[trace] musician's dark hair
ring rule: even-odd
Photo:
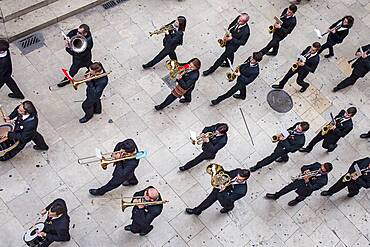
[[[88,33],[90,32],[90,27],[86,24],[82,24],[78,27],[84,29],[85,32]]]
[[[183,16],[178,16],[177,19],[179,23],[179,25],[178,29],[181,31],[185,31],[186,25],[186,18]]]
[[[314,42],[312,45],[313,47],[319,50],[321,48],[321,44],[318,42]]]
[[[194,65],[197,69],[198,71],[200,69],[201,65],[201,61],[197,58],[193,58],[187,63],[190,64],[188,63],[193,63]]]
[[[263,53],[261,52],[253,52],[252,56],[254,60],[257,60],[255,61],[260,62],[261,61],[263,57]]]
[[[22,102],[23,107],[26,113],[33,116],[38,114],[37,113],[37,112],[35,107],[32,102],[27,100],[27,101]]]
[[[225,123],[221,123],[217,126],[216,130],[222,134],[226,134],[229,128],[227,124]]]
[[[353,17],[349,15],[348,15],[344,17],[343,17],[342,21],[345,19],[347,19],[348,23],[347,27],[350,28],[353,26],[354,22],[354,17]]]
[[[250,176],[250,170],[246,169],[241,169],[238,173],[239,175],[245,179],[248,179]]]
[[[304,121],[302,122],[300,122],[300,123],[302,130],[303,131],[307,131],[308,130],[310,126],[308,122]]]
[[[347,109],[347,113],[351,115],[352,116],[354,116],[357,112],[357,108],[355,107],[350,107]]]
[[[94,62],[88,67],[92,70],[97,71],[102,71],[103,69],[103,67],[101,63],[99,62]]]
[[[64,204],[60,202],[56,202],[50,207],[50,211],[54,213],[56,213],[56,215],[66,214],[67,209],[66,208]]]
[[[331,171],[333,169],[333,165],[331,163],[327,162],[323,164],[325,169],[327,173]]]
[[[297,6],[294,4],[292,4],[288,7],[289,9],[290,10],[294,13],[296,13],[297,9]]]
[[[133,152],[137,151],[137,146],[134,141],[133,139],[127,139],[122,142],[122,149],[125,151],[129,153],[133,153]]]
[[[7,51],[9,48],[9,42],[3,39],[0,39],[0,51]]]

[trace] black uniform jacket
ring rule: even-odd
[[[244,62],[245,63],[240,66],[240,76],[238,76],[237,81],[237,82],[242,83],[245,85],[247,85],[254,81],[257,77],[259,74],[259,64],[251,65],[249,61],[250,59],[250,58]]]
[[[175,50],[178,45],[182,45],[183,43],[183,38],[184,32],[180,30],[174,29],[169,32],[169,34],[166,34],[163,40],[163,46],[164,46],[171,49],[171,50]]]
[[[12,73],[12,64],[10,54],[9,48],[7,51],[7,55],[4,57],[0,58],[0,83],[2,82],[4,83],[6,79],[10,77]]]
[[[370,188],[370,167],[369,170],[367,172],[363,171],[362,170],[362,175],[354,181],[354,182],[362,187],[366,188],[366,189]],[[348,171],[349,173],[353,173],[355,172],[354,165],[357,164],[360,170],[368,168],[370,161],[370,157],[365,157],[367,158],[360,159],[353,162]]]
[[[288,130],[290,134],[286,139],[279,141],[278,145],[280,145],[287,151],[293,153],[300,149],[300,148],[304,146],[305,141],[305,137],[304,133],[298,133],[294,132],[294,130],[299,123],[296,123],[295,125],[288,129]]]
[[[320,61],[320,58],[318,53],[317,52],[314,56],[310,55],[310,56],[306,61],[304,65],[304,66],[299,67],[298,72],[299,72],[303,71],[307,73],[309,72],[314,73]],[[307,54],[311,47],[309,46],[300,54],[303,55]]]
[[[342,43],[344,39],[349,33],[349,29],[347,27],[347,29],[339,31],[337,31],[334,33],[329,32],[328,36],[328,40],[334,41],[336,43]],[[330,29],[335,28],[338,24],[342,22],[343,19],[340,19],[329,27]]]
[[[327,173],[316,176],[317,177],[312,177],[310,178],[308,183],[305,183],[303,179],[301,179],[302,183],[300,185],[296,190],[296,193],[303,196],[308,196],[312,194],[312,192],[318,190],[324,186],[328,183],[328,178]],[[306,170],[314,171],[320,169],[321,164],[317,162],[314,163],[310,165],[305,165],[301,167],[301,171],[302,173]]]
[[[210,139],[208,143],[203,143],[202,146],[202,150],[206,153],[210,154],[211,156],[215,157],[216,153],[225,146],[228,140],[227,134],[223,134],[225,135],[218,136],[211,139]],[[217,131],[216,130],[220,124],[219,123],[214,125],[206,127],[202,130],[202,133],[211,132]]]
[[[353,129],[353,125],[352,118],[346,119],[345,121],[341,122],[340,121],[341,119],[345,120],[344,119],[345,110],[341,110],[337,116],[335,116],[336,123],[336,127],[333,131],[329,131],[329,132],[325,137],[326,141],[332,143],[336,143],[339,139],[344,137]]]
[[[66,47],[66,51],[71,55],[72,55],[74,60],[83,61],[91,61],[92,57],[91,51],[93,47],[93,41],[92,36],[90,32],[88,32],[87,36],[85,36],[87,42],[87,46],[85,50],[86,51],[80,52],[82,53],[77,53],[71,50],[70,48]],[[76,35],[77,35],[78,29],[73,29],[66,35],[70,38],[71,38]]]
[[[38,124],[38,120],[37,115],[30,115],[24,120],[22,119],[22,115],[18,113],[17,108],[18,110],[18,105],[9,116],[10,120],[16,118],[14,130],[8,133],[8,138],[14,140],[18,140],[22,143],[26,143],[32,140],[36,134]]]
[[[125,181],[129,180],[133,177],[135,176],[134,173],[135,169],[138,167],[139,163],[139,159],[126,159],[128,160],[118,161],[120,162],[115,162],[115,167],[113,172],[113,176],[116,177],[124,178]],[[115,146],[114,151],[118,151],[122,150],[122,148],[123,142],[120,142]]]
[[[356,60],[357,61],[352,64],[353,70],[353,74],[358,76],[360,77],[364,77],[370,70],[370,56],[366,57],[365,59],[361,57]],[[370,48],[370,44],[367,45],[362,47],[363,52],[367,51],[368,50],[367,54],[370,54]],[[360,52],[360,49],[358,49],[357,52]]]
[[[70,239],[69,229],[70,219],[67,213],[60,216],[61,217],[55,219],[51,219],[48,217],[45,222],[45,226],[43,230],[43,232],[47,233],[46,238],[47,240],[52,241],[69,241]],[[54,203],[58,202],[63,204],[66,205],[64,200],[59,198],[58,198],[46,207],[46,210],[49,210]]]
[[[136,206],[134,207],[132,211],[132,215],[131,219],[133,220],[133,224],[142,226],[142,229],[146,229],[156,217],[160,215],[163,209],[163,204],[159,204],[157,205],[153,205],[147,206],[141,209],[140,209]],[[152,188],[154,187],[150,186],[149,187],[141,191],[135,193],[133,197],[138,197],[143,196],[146,189]],[[159,195],[158,201],[162,200],[161,196]]]
[[[179,85],[185,90],[187,90],[195,86],[195,84],[199,77],[199,70],[192,70],[184,74],[180,80],[176,80]]]
[[[217,198],[221,205],[224,206],[230,205],[234,204],[235,201],[245,196],[247,192],[247,184],[246,182],[242,184],[232,184],[227,187],[224,191],[220,192],[217,194]],[[237,176],[240,170],[241,169],[236,169],[226,172],[233,180],[236,176]],[[219,190],[215,188],[214,190]]]
[[[86,82],[87,86],[86,91],[87,100],[90,101],[96,101],[100,99],[102,95],[104,88],[107,86],[108,82],[108,76],[106,76]],[[103,68],[103,73],[105,73],[105,71]]]
[[[287,18],[286,14],[288,9],[289,8],[284,9],[281,15],[283,17],[279,19],[283,22],[280,29],[275,29],[274,33],[273,34],[274,37],[278,37],[279,39],[283,39],[291,33],[295,27],[297,22],[295,16],[292,16],[288,18]]]
[[[250,29],[248,24],[247,22],[244,26],[237,28],[238,24],[237,23],[239,16],[228,26],[229,31],[230,30],[232,37],[232,39],[226,43],[226,48],[235,51],[241,46],[244,46],[249,38],[250,34]]]

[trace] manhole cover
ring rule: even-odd
[[[280,113],[285,113],[290,111],[293,107],[293,101],[289,94],[283,90],[282,90],[276,89],[278,90],[273,90],[268,93],[267,97],[267,101],[271,108]]]
[[[17,41],[16,42],[16,46],[19,48],[23,55],[27,54],[37,49],[41,48],[44,44],[44,39],[41,33],[35,33],[33,34],[28,36],[24,38]]]
[[[175,88],[176,84],[176,80],[171,79],[169,75],[169,74],[164,77],[162,79],[168,87],[172,90]]]

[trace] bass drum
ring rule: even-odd
[[[38,222],[25,233],[23,237],[24,242],[29,246],[34,247],[38,246],[44,239],[43,238],[38,236],[37,233],[37,231],[42,231],[44,228],[44,223],[40,222]]]
[[[0,157],[2,157],[8,152],[15,148],[19,143],[19,141],[10,140],[6,138],[2,138],[4,139],[0,139]],[[14,128],[12,124],[2,124],[4,125],[0,125],[0,136],[2,136],[9,132],[10,130],[11,132]]]

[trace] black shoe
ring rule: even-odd
[[[347,197],[353,197],[357,195],[359,193],[349,193],[348,192]]]
[[[43,149],[36,145],[34,145],[33,148],[35,150],[45,151],[49,149],[49,147]]]
[[[69,84],[71,82],[69,81],[64,81],[57,84],[58,87],[63,87]]]
[[[269,56],[275,56],[278,54],[274,52],[267,52],[266,55]]]
[[[339,91],[340,89],[336,87],[334,87],[332,91],[335,92]]]
[[[185,166],[180,166],[179,169],[181,171],[186,171],[187,169],[186,170]]]
[[[192,100],[187,100],[184,98],[182,98],[178,101],[181,103],[190,103],[191,101]]]
[[[331,195],[333,194],[328,191],[323,191],[319,194],[322,196],[333,196]]]
[[[365,138],[370,138],[370,135],[367,133],[363,134],[362,135],[361,133],[360,138],[367,139]]]
[[[209,69],[204,71],[203,70],[203,74],[202,72],[203,76],[207,76],[211,74],[212,72],[213,74],[213,71]]]
[[[288,203],[289,206],[294,206],[298,204],[300,202],[295,199],[289,202]]]
[[[333,54],[328,54],[323,56],[326,58],[329,58],[335,55]]]
[[[253,166],[249,168],[250,172],[254,172],[258,170],[259,169],[261,169],[256,166]]]
[[[140,236],[144,236],[148,234],[149,232],[153,230],[153,225],[150,225],[149,228],[150,229],[146,232],[140,232],[139,234]]]
[[[238,94],[234,94],[233,97],[236,99],[240,99],[244,100],[246,99],[240,96],[242,95]]]
[[[128,225],[124,227],[124,230],[127,231],[131,231],[131,226],[133,225]]]
[[[312,151],[312,149],[306,148],[300,148],[299,150],[300,152],[304,152],[308,153]]]
[[[282,163],[289,161],[287,160],[289,159],[284,159],[281,157],[280,157],[276,159],[275,162]]]
[[[222,67],[229,67],[229,64],[225,62],[224,62],[219,66]]]
[[[88,122],[91,118],[87,118],[86,116],[80,119],[79,120],[80,123],[84,123]]]
[[[220,103],[219,101],[215,100],[211,100],[211,104],[214,105],[216,105]]]
[[[220,211],[220,213],[225,214],[223,213],[228,213],[230,210],[231,212],[231,210],[224,208],[223,207]]]
[[[89,189],[89,193],[92,195],[97,196],[99,196],[104,195],[97,192],[99,191],[96,189]]]
[[[133,186],[138,184],[138,182],[134,183],[130,183],[129,181],[124,181],[122,184],[122,186]]]
[[[143,64],[142,67],[143,69],[147,69],[151,67],[152,66],[150,66],[147,64]]]
[[[275,193],[267,193],[265,196],[266,199],[269,199],[276,200],[280,197]]]
[[[277,89],[283,89],[283,87],[278,84],[274,84],[273,86],[272,84],[272,88]]]
[[[160,107],[160,105],[157,105],[153,108],[156,108],[154,109],[158,111],[163,109],[164,108]]]
[[[335,148],[339,145],[335,144],[333,145],[329,145],[329,149],[328,147],[327,152],[331,152],[335,150]]]
[[[191,214],[200,215],[200,213],[196,212],[194,209],[190,208],[186,208],[186,210],[185,210],[187,214]]]
[[[22,95],[15,95],[14,93],[10,93],[9,92],[8,97],[13,98],[19,99],[23,99],[26,98]]]
[[[303,86],[300,90],[301,93],[305,92],[309,86],[308,84],[307,86]]]

